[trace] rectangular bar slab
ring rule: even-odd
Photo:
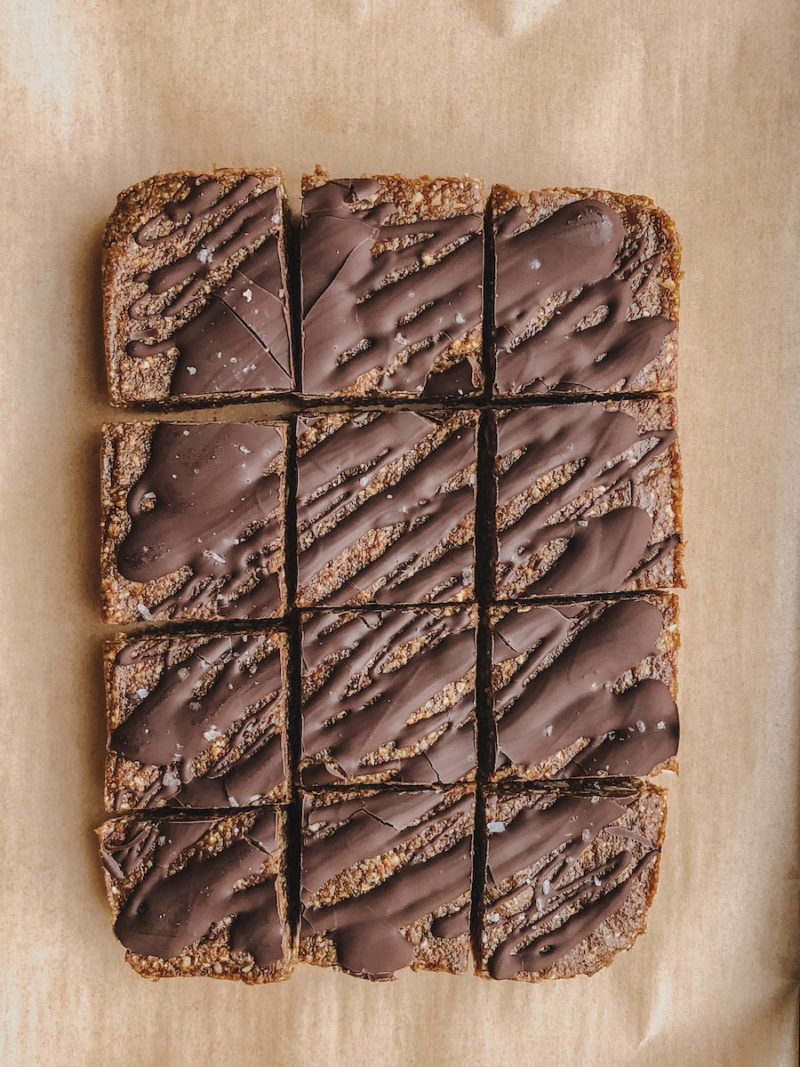
[[[303,178],[301,249],[302,301],[302,388],[307,395],[334,397],[365,395],[423,398],[472,395],[482,389],[482,298],[485,201],[482,182],[469,179],[387,176],[332,180],[320,170]]]
[[[139,974],[148,978],[207,976],[261,983],[289,978],[294,960],[294,945],[287,922],[285,876],[285,816],[278,808],[206,819],[148,818],[112,820],[99,828],[100,849],[115,934],[127,950],[126,960]]]
[[[266,423],[187,423],[116,423],[104,426],[102,473],[103,534],[101,552],[104,621],[119,623],[158,620],[269,619],[285,613],[284,547],[285,481],[285,427]]]
[[[448,790],[384,791],[364,790],[304,795],[299,958],[307,963],[338,968],[352,975],[373,980],[391,979],[402,968],[465,973],[470,957],[470,920],[474,795],[467,787]]]
[[[528,791],[503,793],[487,798],[486,812],[488,832],[487,872],[483,903],[480,973],[485,978],[536,981],[593,974],[609,964],[619,952],[628,949],[645,929],[648,910],[656,890],[666,814],[665,791],[650,786],[641,793],[627,797],[558,795]]]
[[[527,193],[496,185],[492,192],[495,260],[494,329],[497,395],[560,393],[667,392],[677,385],[677,330],[681,245],[673,221],[648,198],[591,189],[551,189]]]
[[[220,808],[288,801],[289,775],[287,754],[286,635],[276,632],[148,637],[130,641],[122,637],[105,645],[105,679],[109,731],[106,756],[105,799],[107,811],[157,808],[166,804],[186,808]]]
[[[446,415],[391,411],[297,419],[297,454],[298,606],[347,606],[375,602],[388,605],[462,601],[472,598],[474,577],[474,519],[477,454],[477,413],[464,411]]]
[[[293,389],[285,247],[285,195],[279,170],[222,169],[210,174],[180,173],[157,175],[122,192],[106,229],[103,268],[104,327],[111,404],[154,403],[161,405],[190,400],[218,401],[281,394]]]
[[[409,784],[448,785],[475,776],[476,760],[475,713],[475,679],[477,608],[392,609],[334,613],[304,613],[302,617],[302,719],[301,780],[305,785],[350,784],[393,781]]]
[[[510,777],[534,779],[613,775],[630,777],[647,775],[662,769],[675,769],[679,734],[676,670],[678,644],[678,597],[654,595],[632,599],[495,607],[492,611],[493,680],[493,713],[497,744],[495,779]]]
[[[497,433],[496,461],[498,550],[495,583],[495,598],[509,600],[542,596],[560,597],[634,591],[666,590],[683,586],[681,527],[681,467],[675,428],[675,405],[671,397],[647,400],[549,405],[496,412]]]

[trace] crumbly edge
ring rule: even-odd
[[[682,241],[672,218],[651,199],[640,195],[629,195],[591,188],[556,188],[525,192],[512,189],[504,185],[494,185],[491,192],[491,206],[495,234],[502,216],[515,207],[522,207],[528,215],[531,226],[537,225],[561,208],[582,199],[595,199],[611,207],[621,218],[625,227],[626,243],[642,233],[646,238],[645,256],[661,254],[660,264],[636,295],[631,314],[632,319],[660,315],[678,323],[679,317]],[[624,384],[610,387],[602,392],[671,392],[677,387],[678,352],[678,330],[674,329],[664,340],[657,357]]]
[[[283,926],[283,959],[265,968],[259,966],[248,952],[230,950],[228,929],[225,924],[188,946],[178,955],[165,959],[156,956],[139,954],[126,950],[125,960],[140,975],[153,981],[175,977],[205,977],[241,981],[247,984],[262,984],[285,980],[291,977],[296,958],[296,933],[291,930],[287,920],[286,865],[286,844],[287,820],[284,810],[276,807],[278,844],[265,867],[265,873],[274,876],[280,920]],[[113,878],[104,866],[104,876],[113,925],[126,900],[149,868],[143,864],[121,881]],[[252,822],[254,812],[243,812],[221,818],[210,831],[218,839],[210,845],[213,852],[218,852],[229,846]],[[97,831],[101,849],[108,840],[121,831],[132,819],[123,817],[105,822]],[[167,819],[137,817],[134,821],[158,825]],[[195,817],[179,821],[208,821]]]
[[[157,422],[140,422],[136,423],[107,423],[102,426],[101,475],[101,503],[102,507],[100,565],[101,577],[102,613],[103,622],[121,624],[148,621],[208,620],[223,621],[208,604],[174,617],[158,608],[160,604],[183,587],[192,575],[188,566],[149,582],[137,582],[124,578],[117,566],[117,553],[129,530],[131,523],[126,508],[127,494],[146,470],[150,455],[150,446]],[[281,527],[285,521],[287,493],[286,462],[286,427],[282,422],[258,421],[258,425],[272,426],[280,433],[283,444],[280,461],[281,501]],[[274,560],[280,588],[280,614],[285,614],[287,602],[285,567],[285,540],[282,530]]]
[[[378,203],[391,202],[398,208],[388,221],[396,226],[426,220],[441,220],[469,214],[484,215],[487,202],[483,179],[420,176],[415,178],[396,175],[360,175],[379,184],[377,191],[359,204],[364,207],[371,207]],[[467,359],[472,370],[473,388],[469,395],[478,395],[484,386],[482,327],[478,327],[457,338],[436,357],[430,371],[432,378]],[[383,395],[396,399],[419,400],[418,393],[400,390],[385,391],[379,386],[387,368],[379,367],[363,373],[351,385],[328,395],[337,398]],[[303,174],[300,187],[303,193],[322,186],[333,179],[318,165],[313,174]],[[311,398],[318,394],[303,394]]]
[[[326,883],[315,897],[323,895],[326,903],[332,904],[367,892],[370,886],[385,882],[406,856],[411,857],[416,852],[432,854],[448,851],[446,847],[474,834],[474,807],[472,816],[462,816],[446,833],[436,836],[434,849],[427,849],[424,833],[410,839],[406,844],[347,868]],[[410,969],[456,974],[466,973],[471,959],[470,933],[465,933],[454,938],[435,937],[432,933],[434,919],[457,913],[465,904],[469,909],[472,889],[471,884],[466,891],[454,900],[403,928],[403,936],[415,947]],[[299,936],[298,959],[304,963],[341,970],[334,940],[323,933]],[[340,790],[301,790],[301,796],[312,801],[311,811],[348,799],[377,796],[381,790],[362,788]],[[443,798],[468,794],[474,795],[474,788],[467,786],[454,786],[447,789],[429,788],[424,791],[439,793]],[[468,836],[462,832],[467,821],[469,825]]]
[[[646,929],[648,912],[656,892],[659,878],[660,852],[664,840],[667,814],[667,791],[653,784],[647,784],[634,801],[613,825],[626,825],[638,830],[659,849],[654,863],[636,875],[631,889],[621,907],[599,924],[593,931],[552,967],[536,972],[520,972],[509,980],[533,983],[548,980],[574,977],[580,975],[591,976],[609,965],[620,952],[629,950]],[[604,830],[583,852],[572,868],[577,877],[597,861],[608,859],[619,853],[621,847]],[[484,935],[486,931],[483,915],[523,872],[533,872],[539,865],[535,864],[509,877],[493,889],[485,889],[482,910],[482,927]],[[481,939],[482,958],[475,972],[482,978],[493,980],[488,971],[488,964],[495,946],[492,938],[487,941]]]
[[[104,644],[104,674],[108,738],[106,746],[104,789],[105,810],[110,813],[128,811],[146,811],[181,804],[180,792],[167,800],[139,803],[136,798],[157,780],[161,767],[154,765],[145,765],[122,756],[111,748],[111,732],[131,715],[137,706],[131,697],[140,686],[152,691],[164,670],[166,651],[178,644],[187,657],[198,645],[229,634],[197,634],[168,635],[133,640],[122,634]],[[288,746],[288,710],[285,681],[289,669],[287,636],[281,631],[247,631],[254,638],[266,636],[277,646],[281,660],[281,673],[285,683],[270,710],[270,722],[281,737],[286,774],[283,782],[263,797],[259,805],[285,804],[289,799]],[[116,656],[122,649],[133,645],[143,650],[162,651],[161,657],[144,657],[136,663],[122,666],[116,663]],[[228,737],[236,732],[236,723],[210,746],[208,752],[196,760],[195,764],[203,764],[219,757],[225,752]]]
[[[638,473],[633,484],[631,504],[647,511],[653,522],[651,543],[657,543],[673,535],[678,535],[678,541],[653,562],[644,565],[636,575],[627,581],[623,592],[664,591],[686,587],[683,564],[682,515],[682,471],[678,438]],[[676,428],[676,406],[673,396],[667,395],[647,399],[600,401],[606,409],[622,411],[635,419],[638,433],[646,439],[647,432]],[[495,584],[496,598],[503,600],[521,600],[537,599],[546,594],[526,593],[531,578],[539,571],[548,571],[560,554],[558,546],[550,546],[541,555],[538,567],[532,562],[528,567],[518,568],[516,580],[500,579]],[[510,511],[515,522],[524,513],[524,502],[519,503]],[[598,598],[617,590],[602,590],[595,593]],[[495,409],[498,417],[509,410]],[[501,543],[503,535],[500,531],[498,537]]]
[[[680,644],[679,617],[679,598],[673,593],[634,595],[626,599],[646,600],[658,607],[662,615],[663,623],[655,654],[647,657],[633,669],[621,676],[614,687],[624,690],[645,679],[651,678],[661,681],[668,687],[673,700],[677,701],[678,693],[677,667]],[[536,765],[512,764],[493,771],[489,778],[495,782],[518,780],[536,781],[559,779],[565,767],[586,745],[583,739]],[[529,601],[520,604],[495,606],[490,609],[491,628],[513,611],[528,611],[537,606]],[[513,673],[513,659],[508,658],[505,663],[494,663],[492,671],[493,685],[505,682]],[[678,773],[678,759],[673,757],[653,767],[648,777],[667,771]],[[492,730],[501,721],[492,710]],[[584,776],[576,775],[565,781],[574,782]]]
[[[126,347],[130,339],[129,307],[144,289],[131,279],[139,270],[152,270],[174,260],[176,256],[160,247],[143,248],[136,243],[134,234],[144,222],[158,214],[175,196],[187,182],[197,179],[215,179],[228,191],[245,177],[254,176],[259,179],[261,193],[277,187],[281,206],[281,219],[275,230],[284,277],[286,273],[286,234],[288,210],[283,178],[279,169],[221,168],[205,174],[188,171],[153,176],[121,192],[105,228],[102,275],[103,321],[107,375],[111,405],[121,407],[143,403],[167,409],[185,400],[217,404],[231,400],[283,395],[291,390],[246,390],[185,396],[171,394],[171,382],[176,363],[175,354],[155,354],[146,361],[128,358]],[[207,296],[227,281],[237,265],[249,252],[245,251],[231,258],[227,267],[213,273],[204,286],[200,300],[205,304]],[[179,256],[190,251],[196,244],[196,239],[176,241]],[[210,226],[215,224],[218,215],[214,212]],[[286,307],[288,315],[288,284]]]

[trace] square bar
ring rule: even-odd
[[[219,818],[182,820],[173,818],[116,819],[99,828],[100,849],[115,934],[127,950],[126,960],[138,973],[148,978],[208,976],[261,984],[290,977],[295,950],[287,923],[285,879],[285,815],[277,808]]]
[[[684,586],[681,535],[681,467],[675,428],[675,405],[671,397],[648,400],[552,405],[496,413],[497,445],[496,453],[498,551],[495,586],[497,599],[516,599],[533,596],[569,596],[612,593],[621,591],[670,589]]]
[[[301,249],[302,301],[302,387],[307,396],[383,395],[430,398],[468,396],[482,388],[482,299],[485,196],[482,182],[469,179],[384,176],[332,180],[320,170],[303,178]]]
[[[532,981],[592,974],[611,963],[618,952],[629,949],[646,927],[647,912],[655,893],[666,814],[665,791],[650,786],[643,793],[626,797],[558,795],[530,791],[489,796],[486,809],[488,831],[487,872],[483,903],[480,970],[484,978]]]
[[[298,488],[297,493],[298,565],[298,603],[300,607],[353,605],[376,602],[389,605],[465,601],[473,596],[477,413],[464,411],[450,415],[419,415],[404,410],[297,419]]]
[[[116,405],[197,400],[216,401],[281,394],[293,389],[285,247],[285,196],[280,171],[225,169],[202,175],[186,172],[155,176],[122,192],[106,228],[103,273],[105,343],[111,402]]]
[[[666,769],[675,770],[679,733],[676,670],[678,644],[678,597],[653,595],[645,598],[493,608],[493,711],[497,744],[495,777],[552,778],[611,775],[632,777]]]
[[[477,608],[391,609],[336,613],[305,613],[302,618],[302,666],[303,674],[301,776],[304,785],[375,783],[388,781],[427,785],[449,785],[476,775],[475,682]]]
[[[285,427],[263,423],[139,423],[105,425],[102,473],[103,533],[101,560],[104,620],[116,623],[158,620],[268,619],[285,612],[284,552],[285,472]]]
[[[121,638],[105,645],[105,674],[109,732],[106,758],[105,799],[108,811],[157,808],[166,804],[190,809],[235,807],[288,800],[286,665],[287,650],[285,634],[273,632],[149,637],[130,641]]]
[[[301,883],[301,918],[299,958],[306,963],[335,967],[357,977],[386,981],[408,965],[413,969],[465,973],[470,956],[470,919],[474,794],[464,787],[446,791],[353,791],[304,796]]]
[[[677,377],[677,330],[681,245],[673,221],[649,199],[589,189],[555,189],[526,193],[495,185],[492,194],[495,258],[494,329],[496,366],[495,389],[496,395],[557,393],[662,392],[675,389]]]

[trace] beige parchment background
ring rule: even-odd
[[[792,0],[486,0],[157,0],[12,0],[3,5],[2,320],[2,677],[0,1057],[8,1065],[383,1065],[787,1065],[796,1062],[798,987],[798,491],[800,484],[798,217],[797,62],[800,20]],[[102,227],[118,190],[159,170],[279,164],[296,192],[300,173],[318,161],[342,176],[368,171],[469,173],[527,188],[574,183],[649,194],[676,217],[685,242],[680,400],[690,587],[683,599],[681,778],[673,781],[661,883],[646,938],[597,977],[535,986],[411,974],[380,986],[305,967],[284,985],[256,989],[202,980],[147,983],[130,971],[110,930],[91,828],[101,819],[102,710],[96,558],[98,426],[107,415],[101,355],[98,268]]]

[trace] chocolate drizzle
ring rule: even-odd
[[[495,711],[498,741],[497,766],[512,767],[534,777],[593,775],[644,776],[677,753],[679,731],[677,709],[667,686],[657,678],[629,676],[649,657],[656,657],[663,623],[662,613],[655,604],[641,599],[611,603],[591,602],[568,606],[538,606],[506,615],[494,627]],[[549,771],[545,765],[580,741],[583,745],[571,758],[567,754]]]
[[[148,465],[127,496],[127,511],[131,521],[129,533],[116,552],[119,572],[130,581],[146,583],[177,575],[181,578],[179,588],[158,603],[159,617],[267,618],[281,611],[281,588],[283,504],[283,438],[278,428],[259,424],[212,423],[208,424],[161,423],[152,432]]]
[[[303,606],[373,602],[392,604],[464,600],[472,594],[474,567],[473,541],[476,446],[476,416],[464,411],[441,421],[404,411],[298,420],[298,603]]]
[[[305,616],[302,626],[302,653],[304,674],[302,719],[303,745],[302,780],[315,785],[340,781],[391,780],[414,784],[451,784],[475,770],[474,708],[475,630],[467,611],[430,610],[426,611],[383,611]]]
[[[301,880],[301,935],[322,934],[333,942],[340,967],[353,975],[374,979],[387,979],[414,960],[414,943],[407,928],[421,921],[434,922],[434,913],[460,912],[469,899],[472,861],[473,796],[464,792],[437,793],[419,791],[355,796],[337,803],[318,805],[307,797],[304,803],[304,831]],[[367,874],[373,867],[380,873],[377,882]]]
[[[674,552],[681,539],[675,530],[670,450],[677,436],[670,426],[641,431],[631,414],[600,404],[571,404],[498,414],[497,456],[498,550],[496,589],[499,596],[544,595],[565,596],[682,585],[682,575]],[[656,471],[666,467],[670,480],[659,491],[651,489]],[[672,582],[652,581],[653,570],[663,559]],[[671,419],[668,406],[662,414]],[[669,502],[660,498],[669,492]]]
[[[489,833],[484,925],[485,963],[491,976],[498,980],[549,970],[589,938],[605,920],[621,910],[630,894],[644,881],[660,857],[659,843],[635,828],[641,800],[620,801],[602,797],[579,797],[537,798],[534,793],[526,799],[495,797],[489,799],[487,818]],[[626,832],[626,819],[633,833]]]
[[[451,218],[419,217],[440,212],[426,209],[423,190],[416,194],[421,204],[414,221],[397,221],[397,214],[412,210],[413,203],[374,202],[381,188],[379,181],[364,179],[330,181],[304,193],[301,242],[303,325],[303,388],[308,394],[333,395],[349,392],[390,392],[423,397],[471,394],[481,386],[479,338],[471,351],[457,349],[482,325],[483,213],[465,205]],[[465,191],[465,201],[474,198],[474,190]],[[447,365],[439,365],[447,352]]]
[[[114,926],[118,939],[133,953],[168,960],[194,946],[199,940],[217,935],[226,929],[230,951],[248,953],[259,967],[266,968],[283,961],[283,935],[274,870],[278,842],[275,812],[240,816],[225,829],[216,820],[163,821],[136,821],[112,824],[112,832],[104,832],[100,852],[112,883],[143,870],[130,892],[124,892]]]
[[[286,279],[280,251],[281,205],[277,187],[264,189],[257,175],[248,175],[226,192],[216,179],[196,179],[186,194],[165,204],[160,214],[148,220],[134,233],[135,242],[144,249],[156,249],[161,266],[137,271],[132,281],[147,286],[126,311],[131,323],[126,352],[134,361],[177,352],[171,384],[171,396],[187,396],[255,390],[285,391],[292,388]]]
[[[117,788],[110,798],[114,809],[151,807],[170,802],[191,809],[257,804],[271,798],[282,798],[288,773],[285,752],[285,709],[280,644],[268,635],[254,634],[189,639],[147,640],[126,645],[117,653],[112,670],[114,690],[125,704],[135,702],[132,711],[109,734],[109,756],[116,766],[111,768],[111,780]],[[135,678],[142,665],[159,673],[153,688],[142,688]],[[136,763],[136,768],[118,766],[120,758]]]
[[[495,293],[496,388],[499,393],[543,393],[551,391],[599,392],[626,385],[659,356],[664,341],[677,324],[662,315],[634,317],[636,295],[659,267],[659,255],[647,256],[643,237],[627,242],[623,220],[608,204],[586,198],[563,207],[532,227],[524,207],[512,207],[497,223],[495,239],[496,281]]]

